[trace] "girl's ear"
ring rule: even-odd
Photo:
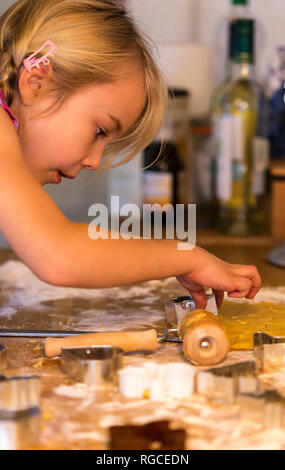
[[[40,97],[42,93],[46,88],[48,83],[49,77],[49,67],[45,67],[41,65],[39,69],[35,68],[30,72],[29,72],[24,68],[20,74],[18,82],[18,88],[21,100],[23,104],[29,106],[33,104]]]

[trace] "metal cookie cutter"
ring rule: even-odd
[[[235,401],[236,397],[241,394],[258,394],[260,390],[260,386],[257,374],[257,368],[254,361],[246,361],[227,366],[220,367],[197,371],[196,386],[197,393],[202,395],[211,400],[231,403]]]
[[[273,371],[275,369],[285,368],[285,337],[272,336],[260,331],[253,334],[254,346],[254,353],[259,365],[260,369],[264,371],[267,370]]]
[[[197,309],[197,307],[194,301],[192,296],[180,296],[175,299],[169,300],[165,302],[166,318],[167,322],[170,327],[175,327],[179,326],[182,320],[188,313]],[[216,315],[218,315],[217,307],[215,298],[215,294],[207,294],[207,305],[205,310],[209,311]]]
[[[161,342],[166,342],[170,341],[177,342],[183,342],[178,336],[178,328],[182,320],[188,313],[197,309],[197,307],[192,296],[180,296],[175,299],[169,300],[165,302],[166,319],[168,327],[168,329],[164,331],[164,335],[160,339]],[[206,310],[211,312],[216,315],[218,315],[218,313],[215,296],[212,292],[212,294],[206,294],[207,299],[207,303]]]
[[[40,398],[41,388],[40,377],[31,375],[15,377],[6,377],[2,375],[0,379],[0,450],[17,450],[36,443],[40,434]]]
[[[63,372],[67,374],[77,381],[82,382],[88,385],[92,385],[101,386],[116,382],[118,370],[123,366],[123,356],[124,352],[122,349],[106,345],[106,346],[81,347],[77,348],[63,348],[61,354],[61,365]]]

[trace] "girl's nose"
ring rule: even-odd
[[[96,150],[90,151],[88,155],[86,156],[82,162],[82,164],[83,168],[87,169],[94,170],[98,169],[100,166],[103,153],[104,149],[99,149],[99,151],[98,148]]]

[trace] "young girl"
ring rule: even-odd
[[[70,222],[61,212],[41,186],[50,183],[60,184],[62,177],[75,178],[82,169],[97,170],[100,166],[108,167],[113,156],[124,150],[127,161],[153,140],[160,127],[166,103],[166,91],[158,69],[153,60],[146,41],[141,35],[118,1],[112,0],[18,0],[0,19],[0,169],[0,228],[12,248],[39,278],[53,285],[87,288],[111,287],[173,276],[192,294],[198,306],[206,307],[205,286],[213,288],[220,306],[226,290],[231,297],[254,298],[261,285],[260,277],[255,267],[228,264],[198,247],[191,250],[179,251],[175,240],[117,239],[91,239],[88,235],[88,224]],[[107,162],[101,164],[108,155]]]

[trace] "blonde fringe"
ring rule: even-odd
[[[154,139],[160,129],[167,104],[167,89],[161,73],[152,56],[151,50],[153,46],[148,38],[141,33],[118,0],[19,0],[11,6],[0,19],[0,85],[10,106],[18,90],[17,85],[22,66],[23,60],[35,51],[48,39],[53,40],[60,47],[52,59],[53,69],[52,81],[50,91],[57,92],[60,104],[77,91],[91,84],[112,82],[118,78],[118,72],[123,76],[129,73],[130,68],[139,65],[143,69],[146,93],[146,104],[142,114],[127,134],[112,142],[106,149],[105,155],[110,157],[104,169],[116,167],[128,162]],[[120,163],[110,166],[116,156],[123,153],[125,157]]]

